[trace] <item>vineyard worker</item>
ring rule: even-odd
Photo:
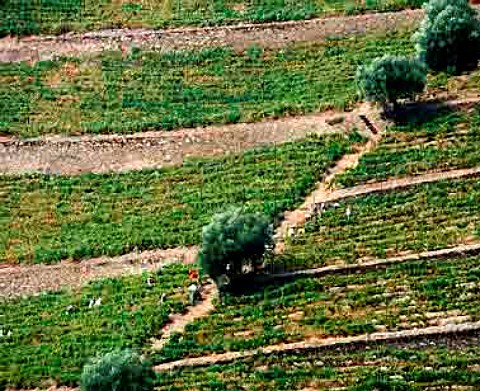
[[[188,288],[189,303],[192,307],[195,303],[196,299],[198,295],[198,287],[196,283],[192,283]]]
[[[190,286],[188,288],[189,301],[190,305],[194,305],[196,300],[200,300],[201,299],[199,286],[200,286],[198,279],[198,271],[195,269],[190,269],[188,273],[188,276],[191,282]]]

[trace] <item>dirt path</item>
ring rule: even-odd
[[[419,329],[405,330],[397,332],[378,332],[350,337],[319,339],[313,338],[300,342],[274,345],[263,348],[238,352],[231,352],[220,354],[216,354],[195,358],[189,358],[157,365],[154,369],[158,372],[170,370],[177,368],[222,364],[259,355],[268,355],[280,352],[293,352],[297,353],[303,351],[326,349],[334,349],[348,345],[355,346],[375,345],[380,342],[386,342],[427,337],[434,338],[438,336],[443,336],[464,333],[470,333],[480,331],[480,321],[478,322],[468,322],[460,324],[450,324],[442,326],[432,326]]]
[[[380,182],[356,186],[351,188],[340,189],[332,191],[325,196],[322,200],[322,202],[333,202],[357,196],[381,192],[386,192],[397,189],[413,186],[419,184],[462,178],[476,177],[480,175],[480,167],[473,167],[473,168],[450,170],[449,171],[433,172],[412,177],[399,178],[395,178]]]
[[[161,30],[143,29],[122,29],[83,33],[69,33],[62,36],[27,37],[19,39],[8,37],[0,40],[0,62],[11,62],[49,60],[61,56],[74,56],[99,53],[106,50],[118,50],[120,46],[125,48],[134,47],[152,48],[158,50],[168,50],[191,49],[208,46],[231,46],[240,50],[254,44],[267,48],[283,47],[293,42],[322,41],[328,37],[361,34],[372,32],[388,32],[416,27],[423,16],[423,9],[395,12],[375,13],[353,16],[342,16],[314,19],[305,21],[275,22],[259,24],[244,24],[206,28],[185,28]]]
[[[454,247],[437,250],[426,251],[419,253],[415,253],[382,259],[358,259],[355,263],[342,265],[334,265],[317,268],[308,269],[265,275],[265,281],[280,280],[286,280],[294,278],[306,278],[319,277],[334,274],[349,274],[359,272],[364,272],[373,269],[378,269],[401,263],[458,257],[465,257],[480,254],[480,243],[462,244]]]
[[[381,137],[387,124],[380,119],[380,114],[375,110],[370,109],[368,105],[364,105],[360,110],[358,114],[362,114],[373,127],[374,132],[367,127],[367,130],[370,137],[368,141],[361,147],[353,153],[343,156],[337,164],[333,168],[326,172],[323,180],[319,182],[315,190],[307,196],[303,204],[298,208],[293,211],[286,212],[284,218],[275,235],[276,242],[275,253],[283,253],[285,246],[284,240],[287,236],[291,235],[294,230],[305,223],[311,210],[315,205],[328,197],[331,192],[330,187],[333,180],[336,176],[357,165],[361,156],[375,148]]]
[[[80,262],[69,262],[65,261],[54,265],[45,265],[41,264],[29,266],[14,266],[0,267],[0,299],[6,299],[38,294],[44,291],[52,291],[66,288],[79,289],[87,282],[98,278],[115,277],[127,274],[137,274],[147,270],[153,270],[171,263],[178,262],[191,263],[195,262],[196,247],[161,250],[154,250],[128,254],[112,258],[102,257]]]
[[[138,272],[147,268],[155,268],[169,260],[176,261],[195,262],[196,249],[181,249],[157,250],[128,254],[120,257],[108,258],[100,258],[78,262],[63,262],[53,265],[14,266],[0,267],[0,297],[16,297],[26,295],[35,294],[45,290],[56,290],[66,286],[79,287],[91,279],[110,276],[119,276],[126,273]],[[379,133],[371,135],[370,141],[358,151],[341,159],[318,186],[316,190],[308,196],[305,202],[297,210],[285,213],[285,219],[276,231],[276,252],[281,253],[284,248],[284,236],[291,234],[291,230],[303,224],[312,213],[312,209],[321,202],[331,202],[359,195],[396,189],[417,184],[456,178],[476,176],[480,173],[480,167],[468,169],[437,173],[431,173],[415,177],[389,180],[385,182],[363,185],[348,189],[330,190],[329,185],[335,176],[357,163],[361,155],[374,147],[381,135],[382,128],[386,125],[378,119],[379,114],[374,111],[363,108],[362,112],[370,118],[378,128]],[[102,136],[107,139],[111,136]],[[144,262],[143,266],[137,263]],[[360,112],[351,115],[359,115]]]
[[[151,349],[154,351],[158,351],[162,349],[164,345],[168,342],[171,336],[175,333],[183,333],[187,325],[198,319],[206,316],[215,309],[213,302],[213,300],[218,294],[216,287],[213,283],[203,286],[202,297],[202,301],[195,305],[188,308],[186,314],[173,314],[171,317],[171,323],[167,324],[162,331],[160,338],[152,340],[152,345]]]
[[[145,132],[129,135],[89,135],[77,137],[48,136],[26,139],[0,137],[0,174],[19,174],[29,172],[37,172],[68,175],[76,175],[88,172],[99,173],[114,172],[179,165],[188,157],[214,156],[240,152],[251,148],[294,141],[304,138],[308,134],[329,134],[349,131],[354,127],[362,129],[365,125],[358,116],[366,113],[377,118],[378,114],[366,104],[358,105],[352,112],[342,112],[329,111],[310,115],[291,117],[254,123],[243,123],[219,126],[212,126],[166,132]],[[447,101],[439,105],[466,105],[480,102],[479,94],[461,99]],[[444,99],[452,98],[445,94]]]
[[[376,147],[389,123],[383,120],[379,112],[365,105],[362,110],[358,110],[358,114],[364,117],[371,136],[368,142],[358,150],[351,154],[344,156],[331,170],[327,172],[324,180],[317,184],[317,188],[307,196],[303,204],[294,211],[286,212],[284,219],[276,232],[276,253],[283,253],[285,246],[284,240],[288,237],[294,235],[297,229],[301,227],[312,217],[317,213],[322,204],[336,201],[355,196],[377,192],[388,191],[417,184],[432,182],[457,178],[478,176],[480,172],[480,167],[424,174],[419,176],[388,180],[383,182],[357,186],[352,188],[333,190],[331,186],[335,177],[349,169],[356,167],[361,157]],[[475,104],[480,102],[480,97],[476,95],[463,98],[450,100],[440,103],[430,103],[439,107],[455,107]]]
[[[308,134],[330,134],[348,131],[359,122],[358,112],[340,113],[328,111],[320,114],[294,117],[255,123],[244,123],[221,126],[211,126],[203,128],[185,129],[169,132],[147,132],[123,136],[111,135],[72,137],[58,137],[53,136],[30,139],[5,139],[0,142],[0,174],[19,174],[32,171],[58,174],[73,175],[89,172],[99,173],[154,168],[181,164],[185,158],[214,156],[240,152],[250,148],[284,143],[301,139]],[[329,120],[340,115],[344,117],[343,123],[328,125]]]

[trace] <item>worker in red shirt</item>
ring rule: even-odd
[[[200,287],[198,272],[196,269],[190,269],[188,273],[188,276],[191,282],[191,283],[188,288],[189,302],[190,305],[194,305],[197,300],[201,300]]]

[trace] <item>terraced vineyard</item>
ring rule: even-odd
[[[336,179],[339,186],[350,187],[364,183],[380,181],[393,177],[401,177],[419,175],[427,172],[444,171],[460,168],[471,168],[479,165],[480,159],[478,148],[480,141],[480,106],[474,106],[467,109],[460,109],[453,111],[449,109],[444,109],[434,115],[425,113],[415,121],[411,121],[405,125],[398,125],[390,128],[380,144],[375,150],[362,157],[358,166]]]
[[[306,279],[286,284],[268,286],[261,292],[231,300],[209,317],[191,324],[184,336],[175,338],[156,356],[159,361],[178,359],[228,351],[239,351],[286,342],[290,342],[356,335],[385,330],[393,331],[437,325],[450,321],[478,320],[480,257],[464,259],[435,260],[426,262],[411,262],[390,266],[385,270],[381,269],[357,274],[334,275],[315,279]]]
[[[354,350],[340,348],[336,351],[292,352],[267,356],[260,355],[252,359],[235,361],[235,363],[196,368],[186,368],[158,374],[159,390],[178,391],[186,389],[218,390],[239,389],[261,390],[266,388],[283,391],[311,389],[331,389],[348,387],[375,378],[400,381],[424,390],[441,389],[454,389],[471,390],[476,389],[479,379],[478,369],[479,359],[478,337],[462,336],[455,340],[447,339],[433,341],[423,340],[368,347],[364,349]]]
[[[104,254],[117,255],[138,249],[163,248],[199,243],[202,226],[208,222],[212,214],[228,205],[243,205],[246,210],[263,211],[274,220],[284,211],[297,205],[331,165],[354,146],[352,142],[361,142],[363,137],[355,132],[347,136],[338,135],[312,138],[303,141],[249,151],[243,154],[217,159],[191,160],[178,167],[155,171],[132,172],[118,175],[83,175],[79,177],[58,177],[38,175],[0,178],[2,193],[0,256],[3,262],[53,263],[69,257],[76,259],[92,257]]]
[[[328,15],[345,13],[349,14],[375,10],[384,11],[420,6],[424,0],[379,0],[363,2],[356,0],[308,0],[299,2],[288,0],[257,0],[253,1],[237,0],[217,0],[213,2],[202,0],[193,2],[188,0],[151,2],[145,1],[127,1],[120,4],[110,0],[95,2],[91,0],[71,0],[65,1],[53,0],[31,3],[21,0],[6,0],[0,4],[0,35],[13,34],[51,33],[56,34],[72,30],[89,30],[122,27],[147,27],[160,28],[176,26],[195,25],[201,26],[227,24],[243,21],[261,22],[274,21],[299,20]]]
[[[134,53],[123,59],[119,53],[107,53],[89,60],[69,59],[40,63],[30,66],[23,64],[0,64],[0,133],[26,137],[47,134],[131,133],[147,130],[165,130],[203,125],[258,121],[262,119],[313,112],[334,107],[341,108],[350,107],[357,99],[353,77],[358,64],[385,52],[401,54],[411,53],[413,49],[409,32],[395,35],[377,35],[292,46],[281,50],[263,50],[253,47],[240,54],[229,48],[209,48],[197,51],[164,53],[150,51]]]
[[[311,0],[119,1],[0,0],[0,36],[91,31],[59,37],[3,38],[0,44],[0,155],[1,163],[0,174],[0,390],[50,389],[97,391],[101,389],[157,391],[204,390],[349,390],[470,390],[479,389],[480,317],[480,164],[478,129],[480,125],[479,70],[457,75],[431,71],[420,101],[439,93],[446,105],[414,102],[391,118],[380,115],[379,107],[360,102],[355,77],[358,67],[383,54],[416,55],[412,33],[423,12],[416,10],[393,14],[377,13],[347,18],[339,15],[419,7],[424,0]],[[94,387],[86,387],[81,368],[93,357],[129,347],[151,361],[157,374],[155,385],[139,386],[129,375],[115,383],[121,365],[107,365]],[[267,21],[301,20],[336,15],[328,20],[284,24],[261,24]],[[265,220],[229,212],[232,205],[244,212],[263,212]],[[397,79],[384,69],[385,89],[397,88]],[[64,156],[78,168],[59,170],[55,163]],[[254,27],[215,27],[247,21],[259,23]],[[143,27],[138,30],[93,31],[108,27]],[[198,281],[191,269],[195,260],[202,264]],[[207,284],[198,298],[192,282]],[[161,27],[181,27],[165,33],[147,29]],[[453,97],[478,101],[464,105],[452,101]],[[214,26],[207,29],[188,29],[184,26]],[[209,270],[204,263],[220,261]],[[339,34],[334,23],[345,23]],[[298,26],[294,40],[287,37]],[[78,57],[69,56],[78,47]]]
[[[305,228],[305,232],[293,238],[286,251],[292,255],[284,260],[290,267],[301,268],[340,263],[351,263],[360,258],[364,259],[381,258],[398,255],[408,252],[418,252],[449,247],[478,240],[477,232],[479,220],[478,207],[477,207],[480,188],[478,178],[464,180],[442,181],[414,186],[408,189],[385,193],[368,195],[342,201],[337,208],[329,208],[319,217],[310,221]],[[347,209],[351,214],[347,216]]]
[[[156,273],[145,273],[141,276],[99,280],[92,282],[79,291],[69,291],[46,293],[39,296],[0,303],[0,312],[2,316],[2,337],[0,341],[0,384],[20,385],[26,387],[45,385],[53,380],[64,384],[75,383],[79,377],[83,366],[90,357],[107,352],[115,348],[135,347],[139,348],[148,344],[149,338],[157,335],[168,320],[169,314],[182,312],[186,304],[187,296],[186,292],[187,278],[186,267],[182,265],[170,265]],[[99,300],[98,305],[90,306],[90,302]],[[162,294],[166,295],[164,303],[160,302]],[[154,280],[150,286],[146,281],[150,278]]]

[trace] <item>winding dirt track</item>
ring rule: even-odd
[[[26,266],[22,265],[0,269],[0,296],[9,298],[38,293],[45,290],[58,290],[65,286],[78,287],[89,280],[106,276],[118,276],[123,273],[136,272],[149,266],[132,268],[131,263],[139,258],[144,261],[153,261],[154,265],[158,266],[158,262],[163,263],[170,262],[165,259],[173,258],[179,261],[195,262],[196,248],[188,249],[155,250],[139,253],[127,254],[121,257],[105,258],[89,260],[78,263],[64,262],[54,265],[40,265]],[[347,168],[343,158],[331,171],[338,174]],[[363,149],[356,152],[355,156],[359,157],[364,151]],[[102,268],[96,268],[100,262]]]
[[[240,50],[254,44],[267,48],[283,47],[291,43],[322,41],[329,37],[360,35],[370,32],[389,32],[414,28],[420,21],[424,14],[422,9],[395,12],[375,13],[353,16],[344,16],[321,18],[304,21],[276,22],[257,24],[244,24],[205,28],[183,28],[162,30],[144,29],[122,29],[83,33],[70,33],[60,36],[27,37],[19,39],[10,37],[0,39],[0,62],[11,62],[48,60],[63,56],[97,54],[106,50],[117,50],[121,47],[126,48],[134,46],[164,51],[190,49],[211,46],[230,46]]]

